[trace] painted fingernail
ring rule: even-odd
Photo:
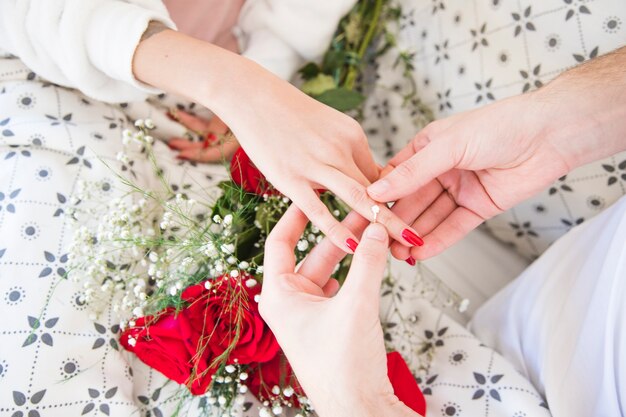
[[[174,121],[178,121],[177,115],[174,112],[174,110],[170,111],[168,111],[167,110],[166,115],[170,120]]]
[[[410,244],[413,246],[423,246],[424,242],[422,238],[420,237],[415,233],[409,229],[404,229],[402,233],[402,237]]]
[[[169,149],[174,150],[178,150],[174,145],[169,142],[168,141],[167,145]]]
[[[416,260],[411,256],[405,260],[406,263],[412,266],[415,266],[416,264]]]
[[[176,159],[180,160],[187,161],[190,159],[185,156],[179,155],[178,156],[177,154]]]
[[[375,197],[383,194],[387,191],[389,187],[389,183],[387,180],[383,179],[376,182],[368,187],[367,190],[369,194]]]
[[[354,253],[356,250],[358,246],[358,244],[354,239],[350,238],[348,238],[345,243],[346,243],[346,246]]]

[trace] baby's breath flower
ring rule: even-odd
[[[116,158],[119,161],[123,163],[128,163],[129,161],[128,155],[127,155],[122,151],[121,151],[117,153]]]
[[[220,250],[224,253],[229,255],[234,253],[235,251],[235,245],[231,243],[229,244],[223,244],[220,246]]]
[[[298,251],[303,252],[307,250],[309,246],[309,242],[306,240],[301,240],[297,243],[297,247]]]

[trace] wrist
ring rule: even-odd
[[[538,125],[542,126],[543,138],[561,153],[569,168],[572,169],[612,155],[626,149],[626,83],[626,76],[619,68],[626,64],[626,52],[620,51],[608,56],[601,57],[565,73],[544,87],[526,95],[531,102],[531,110]]]
[[[188,36],[172,30],[158,30],[149,33],[149,29],[136,49],[133,61],[133,72],[137,79],[167,92],[182,96],[207,107],[216,112],[218,108],[225,108],[235,101],[243,102],[244,95],[250,92],[250,79],[254,71],[262,71],[256,64],[236,54],[206,42]]]
[[[315,410],[320,417],[378,417],[382,416],[389,417],[418,417],[419,415],[404,404],[393,394],[373,395],[367,395],[360,393],[353,393],[342,396],[337,396],[336,401],[328,401],[317,404],[314,401]]]

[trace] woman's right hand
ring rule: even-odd
[[[358,243],[356,236],[333,216],[319,198],[316,190],[325,189],[331,191],[362,216],[374,221],[372,206],[378,205],[380,210],[376,220],[385,226],[395,240],[408,247],[423,244],[418,234],[384,205],[379,205],[366,193],[366,187],[379,177],[379,169],[372,156],[363,130],[355,120],[309,97],[287,82],[280,79],[250,60],[217,47],[170,30],[164,30],[142,41],[136,51],[134,61],[134,73],[139,80],[162,89],[191,99],[209,108],[225,122],[256,165],[279,191],[290,198],[333,243],[347,252],[353,253]]]

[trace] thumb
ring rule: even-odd
[[[367,300],[378,300],[381,282],[383,277],[387,262],[388,246],[388,235],[386,229],[380,224],[370,224],[365,231],[355,252],[347,278],[343,287],[343,292],[354,298],[361,298],[363,297]]]
[[[440,139],[432,142],[400,164],[387,175],[368,187],[367,191],[370,196],[377,201],[382,202],[394,201],[413,193],[421,188],[440,175],[454,168],[457,163],[454,150],[449,141]]]

